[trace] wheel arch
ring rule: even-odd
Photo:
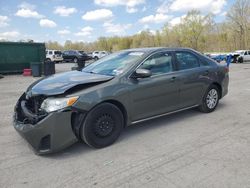
[[[214,82],[210,85],[215,85],[219,90],[219,97],[221,100],[222,92],[222,87],[218,82]]]
[[[97,105],[104,103],[109,103],[114,105],[122,112],[124,121],[124,127],[128,126],[127,125],[128,119],[128,114],[126,109],[124,105],[120,102],[116,100],[112,99],[108,100],[103,101]]]
[[[87,111],[81,111],[78,109],[74,112],[72,113],[71,118],[71,123],[72,129],[75,134],[78,138],[80,138],[79,134],[81,123],[85,120],[86,116],[91,109],[92,109],[97,106],[104,103],[109,103],[115,106],[122,112],[124,123],[124,127],[126,127],[128,122],[128,115],[127,111],[125,107],[122,103],[118,101],[113,99],[108,99],[110,100],[105,100],[100,102],[95,105],[89,110]]]

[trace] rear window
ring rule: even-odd
[[[54,54],[59,55],[63,54],[62,53],[61,51],[55,51]]]
[[[194,68],[199,67],[199,61],[196,56],[188,52],[182,51],[178,52],[176,52],[176,57],[179,69],[180,70],[190,69]]]

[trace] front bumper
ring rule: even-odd
[[[71,125],[71,119],[72,111],[63,111],[51,113],[36,123],[34,124],[24,122],[26,121],[21,122],[18,117],[22,112],[22,116],[25,114],[22,109],[21,104],[20,98],[16,105],[13,119],[13,123],[14,127],[21,136],[27,140],[37,154],[44,154],[56,152],[65,148],[74,143],[78,140],[73,132]]]

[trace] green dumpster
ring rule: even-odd
[[[0,42],[0,74],[7,73],[22,73],[23,69],[28,68],[30,68],[30,63],[33,62],[44,62],[46,56],[45,49],[45,44],[43,43],[37,43],[17,42]]]

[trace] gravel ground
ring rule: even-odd
[[[232,64],[230,71],[230,82],[229,93],[220,103],[216,111],[209,114],[203,114],[195,110],[190,110],[133,126],[127,128],[116,143],[109,147],[98,150],[92,149],[81,143],[76,143],[69,148],[56,154],[44,156],[38,156],[33,153],[26,141],[22,139],[12,126],[12,114],[14,106],[18,98],[28,85],[38,78],[24,77],[20,75],[8,76],[0,80],[0,183],[0,187],[103,187],[162,187],[166,188],[183,187],[216,187],[220,188],[227,187],[237,188],[250,187],[250,70],[250,64]],[[69,70],[73,64],[56,64],[57,72]]]

